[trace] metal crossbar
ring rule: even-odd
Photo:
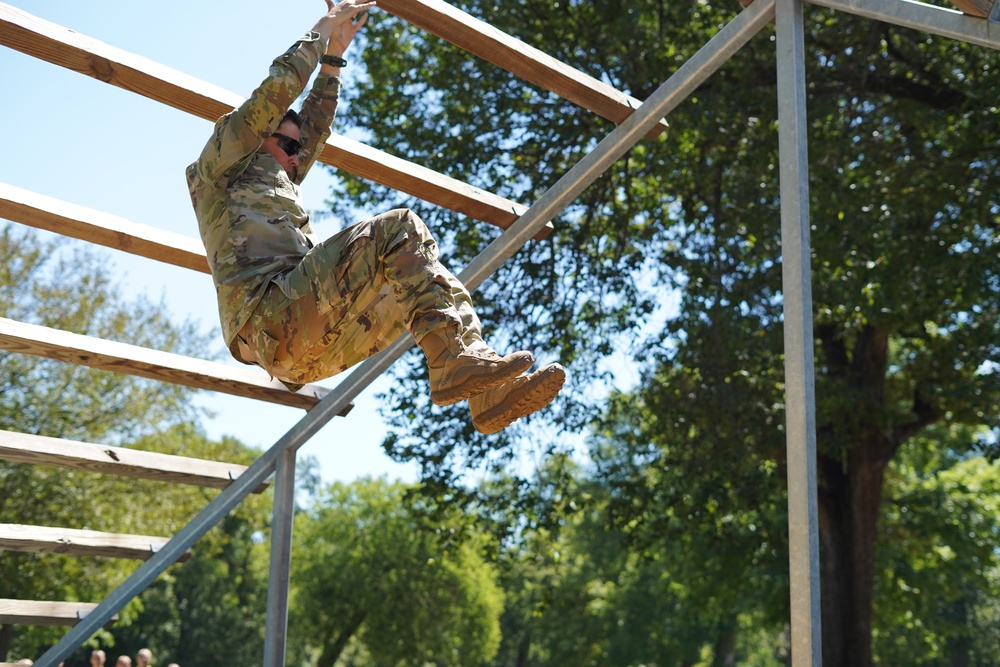
[[[994,21],[961,13],[956,10],[942,8],[911,0],[809,0],[810,3],[893,24],[994,49],[1000,49],[1000,25]]]

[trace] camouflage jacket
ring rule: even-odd
[[[284,277],[315,244],[307,213],[302,205],[299,186],[325,144],[337,106],[341,80],[319,73],[299,112],[302,118],[300,163],[293,173],[287,174],[273,157],[258,149],[277,127],[282,117],[304,89],[324,50],[321,36],[311,31],[272,63],[268,76],[240,107],[220,118],[199,158],[185,170],[188,185],[217,292],[220,319],[226,344],[239,360],[234,340],[272,282],[291,298],[299,297]]]

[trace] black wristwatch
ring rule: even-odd
[[[328,65],[339,68],[343,68],[347,65],[347,61],[343,58],[331,55],[323,55],[320,60],[322,64]]]

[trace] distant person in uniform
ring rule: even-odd
[[[136,659],[136,663],[137,667],[148,667],[151,665],[153,657],[149,648],[142,648],[137,652]]]
[[[239,108],[221,118],[197,161],[187,168],[187,181],[217,292],[221,324],[227,346],[237,360],[259,365],[294,391],[306,383],[333,376],[377,353],[407,330],[414,336],[428,362],[432,402],[446,406],[469,398],[473,424],[480,432],[493,433],[550,403],[564,384],[565,370],[556,363],[528,373],[535,359],[529,351],[499,355],[486,343],[468,291],[440,261],[436,241],[422,220],[410,210],[400,208],[354,225],[321,242],[314,236],[298,188],[326,143],[338,103],[344,53],[368,18],[366,11],[377,3],[366,0],[326,1],[327,11],[311,30],[272,63],[268,77]],[[290,109],[319,63],[320,70],[298,113]]]
[[[106,655],[104,651],[99,649],[92,651],[89,660],[91,667],[104,667],[106,660]]]

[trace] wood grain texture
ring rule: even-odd
[[[74,625],[88,613],[98,606],[97,603],[63,602],[35,601],[8,599],[0,599],[0,624],[39,625]],[[118,620],[117,613],[111,620],[108,625]]]
[[[0,43],[28,55],[74,71],[160,102],[213,122],[242,103],[244,98],[173,69],[47,21],[4,3],[0,3]],[[320,161],[421,199],[505,229],[526,210],[524,206],[334,133],[319,157]],[[550,226],[538,236],[548,235]]]
[[[0,317],[0,349],[126,374],[202,389],[206,389],[309,410],[331,390],[315,385],[307,385],[298,392],[291,393],[277,380],[269,379],[262,370],[243,369],[223,364],[62,331]]]
[[[970,15],[985,18],[989,16],[993,6],[994,0],[949,0],[955,7],[964,13]]]
[[[246,470],[247,466],[113,446],[0,430],[0,460],[35,465],[47,465],[87,472],[118,475],[138,479],[183,484],[222,489],[228,486]],[[266,482],[254,490],[258,493],[266,489]]]
[[[0,182],[0,217],[35,228],[42,229],[107,247],[205,273],[210,273],[205,252],[200,239],[180,235],[42,195]]]
[[[462,11],[442,0],[379,0],[377,6],[443,39],[536,85],[618,124],[627,118],[642,102],[589,75],[578,70]],[[664,119],[647,135],[654,139],[669,127]]]
[[[169,538],[137,535],[108,533],[96,531],[15,524],[0,524],[0,549],[26,552],[60,554],[79,556],[97,556],[146,560],[166,544]],[[189,549],[178,561],[186,561],[191,554]]]

